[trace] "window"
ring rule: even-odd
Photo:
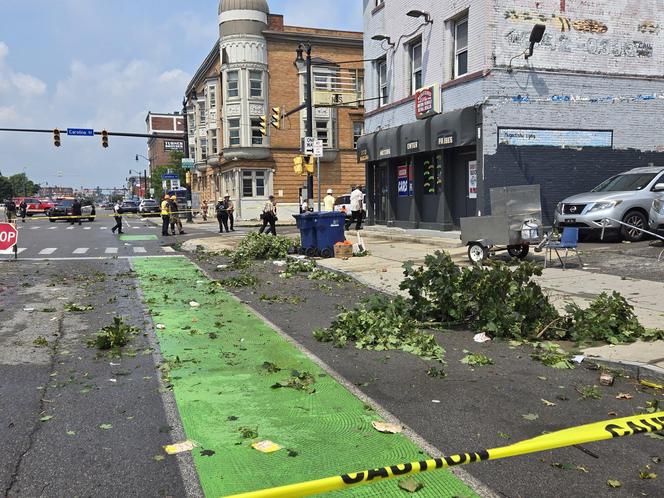
[[[384,0],[375,0],[375,6],[377,7],[383,4],[384,2]]]
[[[251,121],[252,145],[263,145],[263,136],[261,130],[261,118],[252,118]]]
[[[196,149],[194,145],[190,145],[189,150],[189,158],[195,158],[196,156]]]
[[[229,139],[229,146],[240,146],[240,119],[228,119]]]
[[[414,94],[417,90],[423,86],[422,54],[422,43],[421,40],[410,45],[411,74],[411,94]]]
[[[468,72],[468,17],[455,22],[455,31],[454,48],[455,52],[454,71],[454,76],[455,78],[465,74]]]
[[[209,108],[211,109],[215,109],[216,107],[216,86],[209,86],[208,89],[208,94]]]
[[[434,195],[442,193],[443,189],[443,164],[442,155],[439,154],[435,156],[434,160],[428,159],[423,163],[422,176],[423,174],[422,182],[424,189],[424,195]]]
[[[201,138],[200,141],[201,157],[202,161],[207,159],[207,139],[205,138]]]
[[[359,139],[364,133],[364,123],[362,122],[353,122],[353,148],[356,149],[357,147],[357,143]]]
[[[218,140],[215,131],[213,135],[211,138],[211,154],[213,155],[217,155],[218,153]]]
[[[238,71],[229,71],[227,74],[227,98],[235,98],[239,97],[239,75]]]
[[[200,126],[204,126],[206,125],[207,117],[205,105],[205,102],[201,101],[198,102],[199,114],[199,124]]]
[[[262,98],[263,91],[262,86],[263,88],[262,71],[249,71],[250,89],[250,97],[255,98]]]
[[[317,120],[315,123],[315,130],[316,138],[323,141],[324,147],[330,147],[329,140],[329,135],[328,122],[326,119],[325,121]]]
[[[378,96],[379,94],[379,105],[382,106],[387,104],[389,99],[389,94],[387,78],[387,61],[385,57],[377,62]]]
[[[188,114],[187,120],[189,132],[190,135],[193,135],[195,132],[195,116],[193,112]]]
[[[242,182],[242,189],[243,197],[265,197],[266,193],[266,171],[243,171]]]

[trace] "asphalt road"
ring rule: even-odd
[[[473,333],[461,331],[435,334],[438,341],[446,350],[447,378],[432,378],[425,373],[431,364],[413,355],[398,351],[365,351],[349,347],[342,349],[314,340],[312,330],[329,325],[341,306],[351,307],[373,291],[355,283],[309,281],[305,277],[279,278],[277,267],[269,262],[256,264],[250,271],[261,280],[257,286],[229,290],[317,356],[327,365],[411,428],[433,446],[447,455],[507,445],[551,431],[612,418],[643,413],[648,402],[663,403],[662,393],[645,388],[633,379],[618,378],[614,386],[598,388],[601,399],[583,399],[578,389],[599,384],[599,372],[585,364],[572,370],[553,369],[531,359],[529,346],[514,348],[499,340],[480,345],[472,341]],[[662,478],[664,455],[664,441],[643,436],[638,436],[498,461],[468,466],[464,469],[502,497],[518,498],[574,496],[583,497],[617,496],[622,497],[662,496]],[[496,363],[490,366],[471,368],[460,362],[466,349],[488,355]],[[219,279],[228,278],[233,273],[216,270],[218,264],[227,262],[221,257],[194,256],[194,260]],[[305,300],[298,304],[273,304],[268,297],[299,297]],[[653,480],[639,479],[639,471],[648,465],[660,476]],[[621,480],[621,489],[611,489],[606,485],[609,479]],[[629,400],[615,399],[620,392],[634,397]]]
[[[159,352],[146,328],[145,317],[127,259],[88,260],[83,257],[73,260],[0,262],[0,449],[0,497],[126,497],[199,496],[198,481],[189,456],[169,457],[163,452],[162,445],[183,441],[184,437],[172,393],[163,387],[157,367]],[[120,355],[112,355],[87,345],[99,329],[110,324],[116,315],[140,330]],[[29,237],[33,241],[50,236],[62,252],[94,238],[96,246],[111,234],[76,229],[72,231],[32,232]],[[65,310],[67,301],[94,306],[93,310],[78,313]]]

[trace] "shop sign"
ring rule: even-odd
[[[454,145],[455,140],[454,139],[454,135],[449,135],[445,136],[440,136],[438,139],[438,145],[441,146],[449,146]]]
[[[419,141],[411,141],[413,142],[408,142],[406,145],[406,149],[409,151],[415,151],[419,150]]]
[[[499,131],[498,141],[500,145],[523,146],[545,146],[565,148],[568,147],[613,147],[613,131],[589,130],[564,130],[542,129],[515,129],[501,128]]]
[[[359,155],[359,159],[360,161],[365,162],[369,160],[369,154],[367,149],[361,149]]]
[[[180,151],[180,152],[184,151],[184,146],[183,142],[179,141],[165,140],[164,143],[164,150],[165,152],[174,151]]]
[[[471,199],[477,199],[477,161],[469,161],[468,166],[468,197]]]
[[[415,107],[417,119],[424,119],[440,112],[439,105],[440,99],[438,96],[438,85],[432,85],[434,86],[424,87],[416,91],[415,96]]]
[[[403,165],[398,167],[398,197],[409,196],[409,169],[407,165]]]
[[[391,156],[391,148],[381,148],[379,152],[379,156],[382,157]]]

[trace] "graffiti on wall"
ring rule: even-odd
[[[588,33],[605,33],[609,30],[608,26],[600,21],[589,19],[572,20],[568,17],[556,14],[547,15],[542,13],[537,13],[529,11],[525,11],[507,10],[504,14],[505,19],[517,22],[525,22],[534,21],[552,26],[563,32],[573,30]]]

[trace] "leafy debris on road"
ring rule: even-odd
[[[593,399],[598,400],[602,398],[603,394],[599,387],[595,385],[591,386],[577,386],[576,391],[581,395],[581,399]]]
[[[541,400],[544,405],[548,407],[558,406],[554,403],[545,399],[542,398]]]
[[[138,329],[125,323],[121,317],[115,317],[112,324],[101,329],[101,331],[97,333],[94,340],[89,341],[89,345],[95,346],[101,350],[107,350],[120,348],[128,344],[132,336],[138,333]]]
[[[103,430],[109,430],[113,428],[113,425],[109,423],[106,423],[99,425],[99,428]]]
[[[412,478],[408,478],[399,481],[398,484],[399,488],[409,492],[414,493],[418,491],[424,487],[424,484]]]
[[[535,350],[531,355],[531,358],[553,368],[560,369],[575,369],[574,365],[571,360],[571,356],[558,345],[550,342],[543,343],[539,343],[534,346]]]
[[[288,258],[283,272],[279,275],[283,278],[291,278],[301,273],[309,273],[315,270],[318,264],[313,260],[304,260],[300,259]]]
[[[539,419],[539,415],[531,413],[527,414],[522,415],[522,418],[529,421],[534,421],[538,419]]]
[[[42,336],[38,336],[33,342],[34,347],[40,347],[40,348],[44,347],[48,347],[49,343],[48,343],[47,339]]]
[[[619,393],[615,398],[619,400],[629,400],[633,399],[633,396],[631,394],[625,393]]]
[[[82,312],[91,311],[95,308],[91,305],[85,305],[70,302],[66,303],[65,303],[64,307],[65,311],[72,312]]]
[[[651,467],[650,465],[646,465],[643,469],[640,469],[639,474],[639,478],[645,480],[656,479],[658,474],[651,471]]]
[[[241,427],[237,429],[239,430],[238,431],[244,439],[256,439],[258,436],[258,427],[254,428],[246,427]]]
[[[54,418],[54,416],[52,415],[47,415],[40,417],[39,421],[40,420],[42,422],[46,422]]]
[[[471,366],[480,366],[493,365],[494,361],[486,355],[478,353],[473,353],[467,350],[462,351],[466,355],[459,361],[462,363]]]
[[[253,233],[248,233],[240,242],[237,248],[230,256],[234,267],[238,269],[242,268],[246,268],[251,265],[252,260],[261,260],[282,259],[286,257],[289,251],[293,249],[295,244],[292,240],[287,237]]]
[[[619,480],[618,480],[611,479],[607,480],[607,485],[612,488],[619,488],[623,485],[622,484]]]
[[[315,377],[309,372],[301,372],[294,370],[289,378],[276,383],[271,386],[273,389],[286,388],[291,388],[297,390],[309,392],[307,393],[312,394],[316,391],[312,386],[315,382]]]
[[[247,272],[243,272],[238,275],[224,279],[220,280],[219,282],[222,286],[234,288],[253,287],[257,285],[259,281],[257,277]]]
[[[261,368],[265,371],[269,373],[277,373],[281,371],[282,369],[275,364],[274,363],[265,361],[261,366]]]

